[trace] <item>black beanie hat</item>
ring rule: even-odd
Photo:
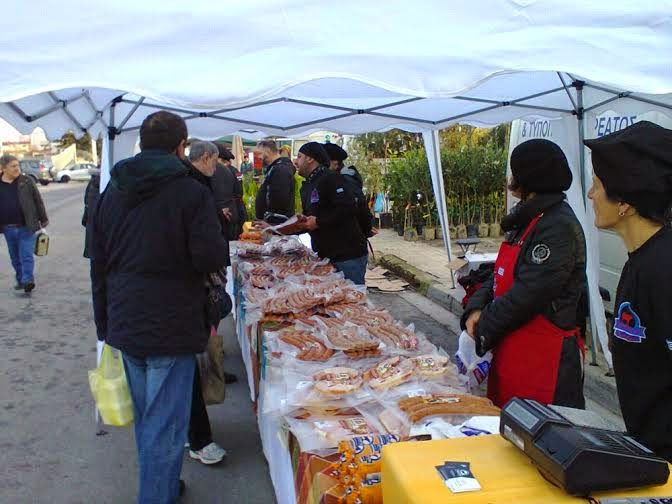
[[[530,193],[547,193],[564,192],[570,188],[572,181],[572,173],[562,149],[556,144],[548,140],[542,139],[533,139],[520,144],[513,150],[510,161],[511,169],[515,184],[519,186],[522,191]]]
[[[328,142],[323,144],[324,148],[328,155],[331,160],[334,161],[342,162],[348,157],[348,153],[342,148],[336,144]]]
[[[330,159],[327,153],[322,144],[315,142],[308,142],[299,148],[299,152],[315,160],[322,165],[328,166],[330,162]]]
[[[672,196],[672,131],[647,121],[641,121],[620,131],[596,139],[583,141],[592,150],[592,162],[595,175],[601,180],[607,191],[619,195],[626,202],[633,204],[645,194],[657,194],[668,202]]]
[[[233,160],[236,158],[235,157],[227,147],[223,144],[219,142],[214,142],[217,147],[219,152],[218,157],[224,160]]]

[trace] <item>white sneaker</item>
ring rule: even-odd
[[[196,451],[189,450],[189,453],[191,458],[199,460],[204,464],[209,465],[218,463],[222,461],[227,454],[226,450],[225,450],[214,442],[209,444],[200,450]]]

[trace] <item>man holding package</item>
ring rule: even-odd
[[[328,167],[330,160],[323,146],[316,142],[308,142],[300,148],[297,160],[298,173],[305,179],[300,190],[303,212],[306,218],[303,224],[304,229],[310,233],[313,250],[322,258],[328,258],[338,271],[343,272],[344,276],[357,284],[364,285],[368,257],[366,237],[358,222],[358,211],[354,196],[341,174],[330,171]]]
[[[140,503],[174,503],[185,485],[179,479],[183,458],[183,449],[189,423],[196,355],[205,350],[209,334],[205,319],[206,291],[204,287],[206,274],[218,271],[226,265],[228,248],[218,220],[216,208],[210,190],[188,175],[188,169],[182,161],[187,138],[187,129],[183,118],[163,110],[147,116],[140,128],[141,154],[116,164],[112,170],[110,183],[99,199],[94,216],[92,274],[95,321],[99,338],[122,352],[126,375],[134,406],[135,432],[138,455]]]

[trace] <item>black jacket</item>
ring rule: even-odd
[[[579,305],[586,292],[586,246],[582,228],[572,209],[565,200],[564,194],[540,194],[530,200],[520,203],[502,222],[502,226],[508,233],[506,239],[510,242],[517,241],[531,220],[540,213],[545,214],[525,240],[514,271],[514,283],[508,292],[493,302],[493,276],[471,297],[461,320],[463,330],[469,314],[477,309],[482,310],[476,337],[477,354],[481,355],[493,348],[510,333],[539,314],[544,315],[552,323],[564,330],[570,330],[579,326],[581,321],[577,320]],[[581,362],[579,356],[578,343],[575,338],[566,338],[563,344],[555,404],[581,405],[564,395],[573,393],[581,385],[574,382],[581,377]],[[550,253],[545,261],[536,264],[532,257],[536,246],[547,246]]]
[[[370,211],[366,197],[363,191],[363,180],[357,169],[353,166],[341,168],[340,172],[355,198],[356,205],[358,210],[358,222],[365,237],[369,238],[373,236],[372,230],[373,226],[373,217]]]
[[[166,152],[147,150],[134,157],[120,162],[112,170],[110,183],[99,199],[94,216],[92,270],[94,310],[98,336],[116,348],[136,357],[201,353],[207,344],[208,332],[204,318],[204,308],[206,300],[205,273],[217,271],[226,265],[227,245],[218,222],[213,198],[208,189],[189,176],[186,166],[175,156]]]
[[[243,224],[248,220],[247,211],[244,202],[244,189],[242,179],[238,170],[233,166],[228,167],[234,176],[234,189],[233,193],[234,203],[237,209],[237,222],[232,232],[232,239],[237,240],[242,232]]]
[[[31,178],[23,174],[18,176],[17,185],[17,194],[21,211],[23,214],[26,226],[30,231],[35,232],[42,228],[47,226],[49,223],[45,207],[42,199],[37,187]]]
[[[613,362],[620,405],[627,430],[639,441],[672,463],[672,330],[672,311],[669,304],[672,299],[672,229],[665,227],[630,255],[622,273],[617,291],[615,307],[616,311],[612,339]]]
[[[225,222],[225,229],[228,240],[233,240],[237,239],[239,233],[237,231],[242,225],[241,218],[244,219],[240,212],[240,208],[238,201],[242,196],[242,185],[238,180],[232,168],[228,167],[221,163],[218,163],[214,174],[210,181],[216,206],[219,211],[226,208],[230,210],[232,218],[229,222]]]
[[[91,169],[89,170],[91,177],[85,190],[84,201],[84,210],[82,218],[82,224],[85,228],[85,245],[83,255],[86,258],[90,258],[92,251],[92,244],[91,240],[92,228],[92,221],[91,217],[99,196],[100,188],[100,169]]]
[[[290,217],[295,214],[295,182],[294,175],[296,170],[290,159],[283,156],[281,156],[268,166],[265,178],[256,195],[255,208],[257,219],[263,219],[266,212],[276,213]]]
[[[333,262],[337,262],[361,257],[367,254],[367,241],[358,221],[359,211],[353,194],[343,176],[338,173],[329,171],[326,167],[318,167],[303,183],[300,191],[303,210],[304,215],[316,217],[319,228],[311,233],[312,249],[322,258],[328,258]]]

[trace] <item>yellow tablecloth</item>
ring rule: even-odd
[[[447,440],[420,442],[407,442],[389,445],[383,448],[382,467],[383,499],[385,504],[418,504],[481,503],[494,504],[587,503],[585,499],[574,498],[545,480],[526,455],[498,435]],[[461,461],[470,462],[472,472],[482,487],[482,491],[454,494],[446,487],[435,467],[446,461]],[[595,497],[616,496],[672,496],[672,481],[663,486],[649,487],[637,491],[604,493],[596,494]]]

